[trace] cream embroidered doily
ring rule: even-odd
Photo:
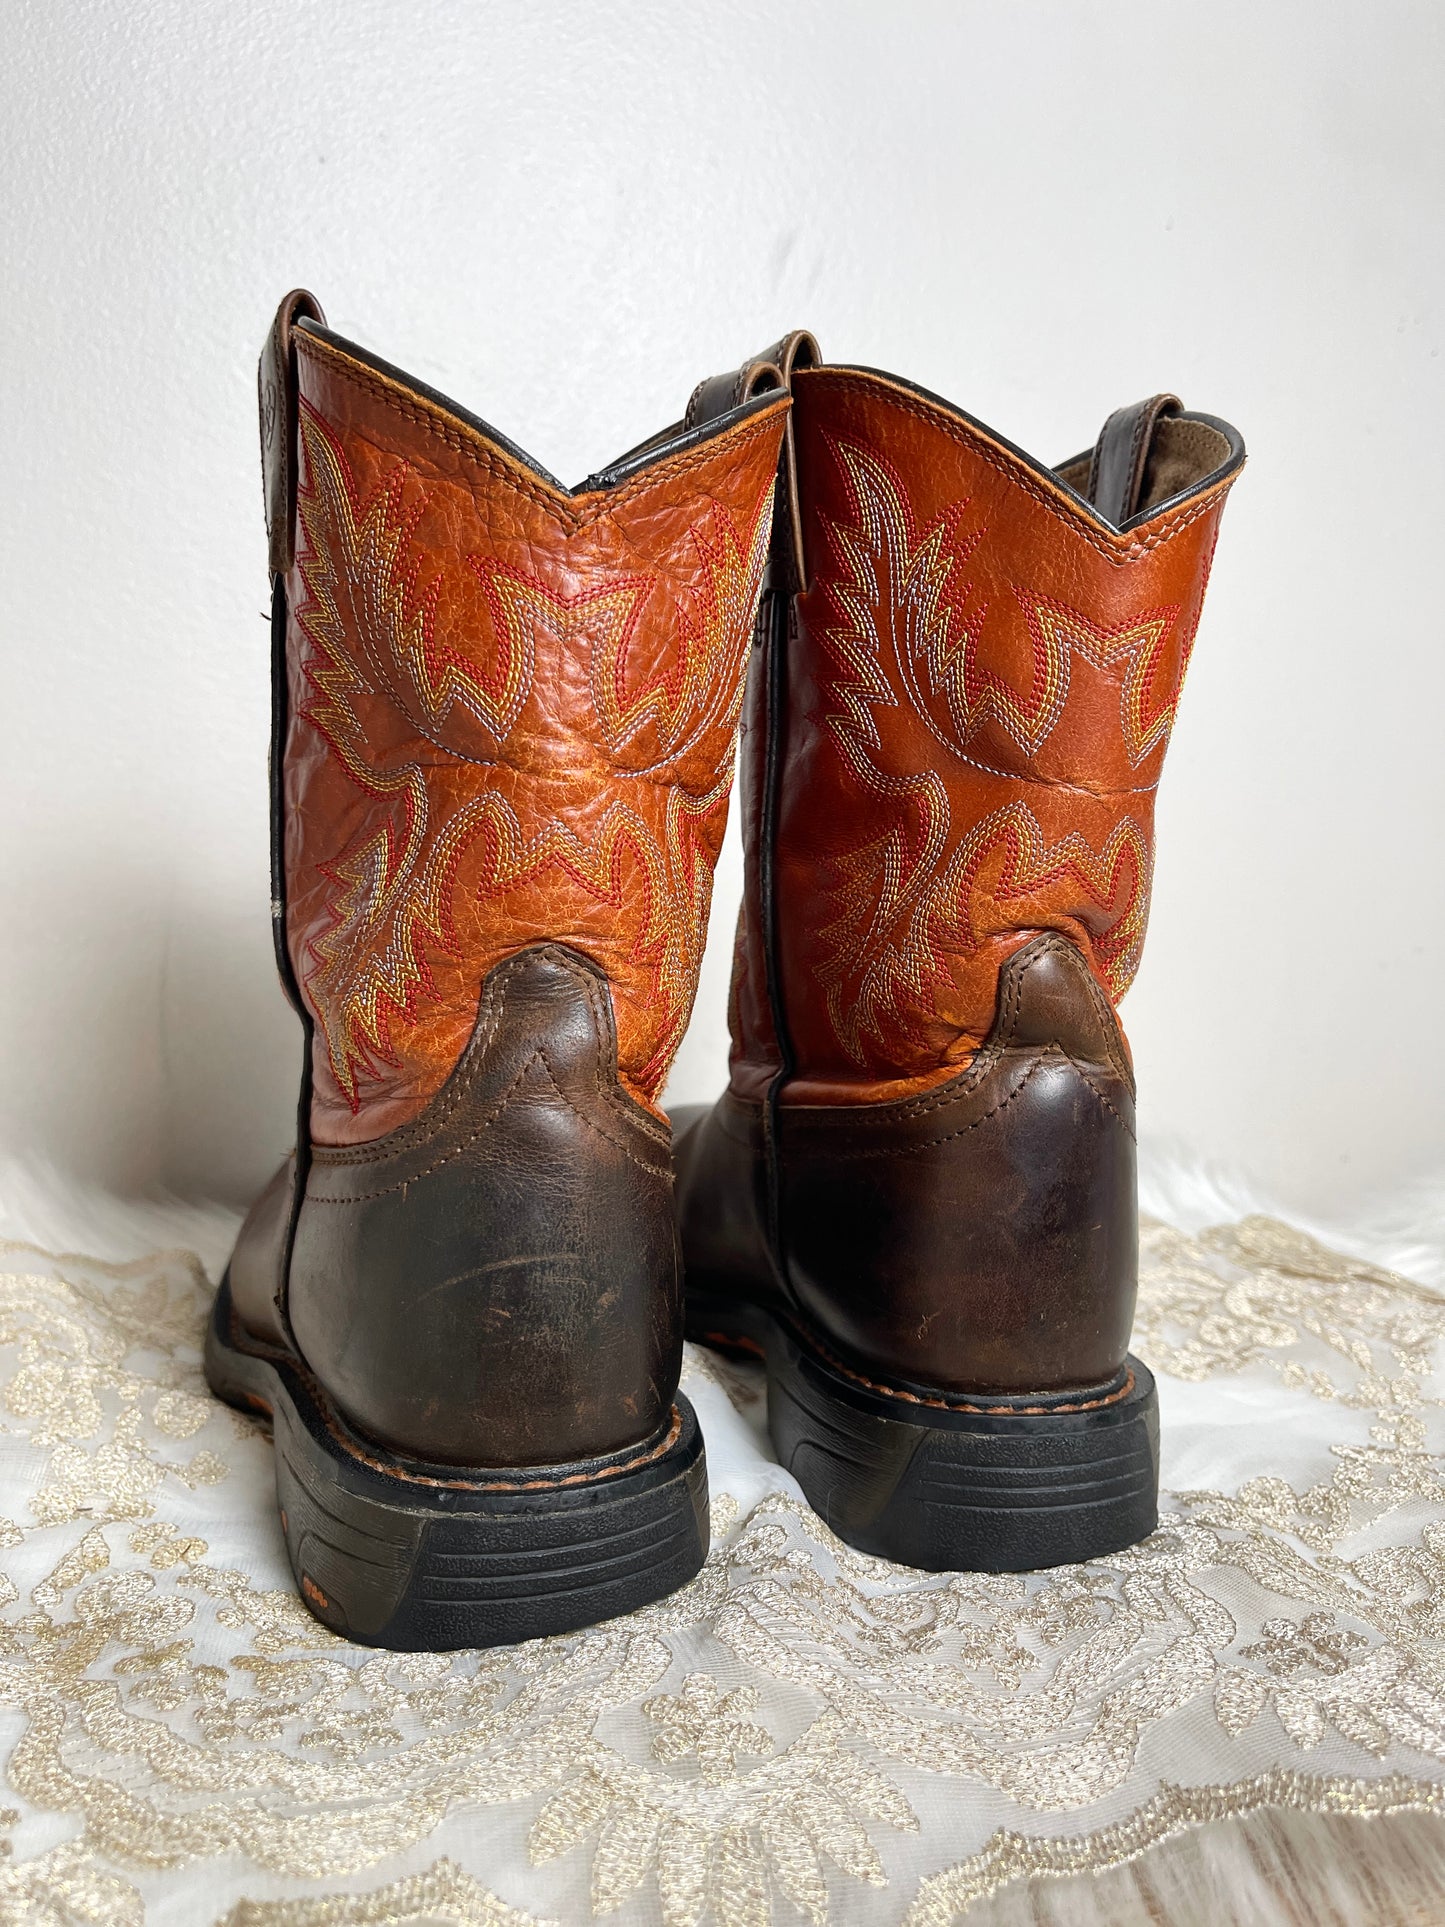
[[[584,1635],[483,1654],[396,1656],[344,1645],[321,1629],[294,1598],[274,1514],[270,1442],[205,1394],[198,1349],[211,1288],[197,1258],[176,1250],[124,1265],[0,1246],[0,1750],[9,1786],[0,1818],[0,1923],[579,1923],[880,1923],[1434,1919],[1429,1897],[1445,1891],[1445,1437],[1441,1408],[1445,1299],[1259,1217],[1195,1238],[1147,1225],[1136,1348],[1161,1378],[1166,1520],[1150,1542],[1112,1560],[1025,1578],[920,1575],[854,1554],[831,1537],[768,1456],[758,1377],[696,1353],[684,1378],[707,1435],[714,1499],[714,1553],[697,1582],[667,1602]]]

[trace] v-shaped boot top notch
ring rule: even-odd
[[[920,385],[870,367],[827,364],[797,371],[795,393],[803,397],[811,384],[837,379],[868,382],[928,404],[937,413],[991,444],[1009,461],[1055,490],[1060,488],[1097,523],[1115,533],[1126,533],[1233,478],[1246,459],[1243,438],[1231,424],[1212,415],[1185,410],[1176,395],[1159,394],[1111,413],[1092,447],[1050,468],[988,425]]]
[[[955,404],[906,379],[870,367],[824,363],[815,337],[798,329],[745,361],[735,370],[700,381],[688,405],[687,423],[722,419],[744,399],[784,388],[804,407],[811,392],[821,404],[830,386],[842,383],[868,385],[916,410],[921,403],[949,430],[985,444],[1002,467],[1015,469],[1025,486],[1042,484],[1057,501],[1110,535],[1125,534],[1232,480],[1246,457],[1239,431],[1216,417],[1184,409],[1177,396],[1162,393],[1111,413],[1093,447],[1051,468]],[[793,587],[806,587],[808,575],[795,451],[797,433],[790,417],[785,438],[785,548],[791,553]]]
[[[602,498],[628,484],[643,492],[686,472],[695,447],[763,427],[762,417],[782,418],[789,405],[780,380],[754,385],[718,418],[702,422],[690,415],[651,437],[571,489],[483,418],[329,328],[319,301],[305,289],[295,289],[282,300],[262,350],[258,373],[263,482],[272,576],[284,575],[293,563],[298,470],[297,427],[301,390],[297,354],[302,351],[318,375],[357,389],[440,444],[449,444],[463,458],[470,456],[524,494],[551,508],[564,524],[575,526],[603,510]]]
[[[518,445],[482,417],[370,351],[331,330],[319,320],[307,317],[293,324],[307,339],[365,368],[390,386],[440,411],[465,430],[485,440],[531,478],[569,501],[611,489],[653,467],[659,467],[691,448],[786,400],[777,390],[752,392],[719,417],[698,423],[680,419],[570,488]]]

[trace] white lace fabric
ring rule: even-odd
[[[1194,1236],[1146,1223],[1136,1349],[1158,1373],[1164,1433],[1164,1519],[1149,1542],[1108,1560],[1022,1577],[920,1574],[853,1553],[830,1534],[768,1454],[760,1373],[691,1352],[684,1381],[706,1432],[713,1499],[713,1552],[699,1579],[667,1601],[580,1635],[491,1652],[403,1656],[348,1645],[322,1630],[295,1598],[275,1514],[271,1445],[261,1427],[209,1399],[199,1365],[212,1286],[195,1254],[174,1248],[126,1264],[0,1245],[0,1800],[0,1923],[578,1923],[784,1927],[784,1923],[1193,1922],[1431,1918],[1414,1897],[1445,1886],[1445,1298],[1261,1216]]]

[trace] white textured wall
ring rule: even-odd
[[[36,1151],[113,1184],[247,1193],[290,1139],[298,1042],[272,975],[266,905],[267,597],[253,421],[253,360],[278,295],[304,281],[341,328],[492,418],[552,469],[576,478],[675,415],[696,378],[796,323],[814,327],[830,356],[893,368],[947,395],[1050,460],[1084,445],[1112,406],[1163,386],[1242,424],[1254,457],[1227,510],[1213,589],[1161,797],[1158,885],[1145,968],[1127,1006],[1149,1128],[1243,1167],[1296,1203],[1323,1210],[1442,1160],[1442,629],[1445,16],[1431,0],[1120,5],[1118,0],[945,4],[483,4],[476,0],[53,0],[7,12],[3,144],[3,765],[0,769],[0,1150]],[[672,1088],[701,1096],[720,1083],[735,860],[724,875],[703,998]]]

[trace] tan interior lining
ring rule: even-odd
[[[1087,498],[1087,488],[1091,463],[1091,452],[1086,453],[1055,471],[1065,483]]]
[[[1165,415],[1156,423],[1146,464],[1137,512],[1146,512],[1193,487],[1226,463],[1231,449],[1226,436],[1204,423]],[[1061,479],[1087,500],[1093,451],[1086,451],[1055,471]]]
[[[1226,436],[1202,422],[1164,416],[1157,422],[1146,461],[1138,511],[1146,511],[1192,487],[1223,465],[1229,456],[1230,446]]]

